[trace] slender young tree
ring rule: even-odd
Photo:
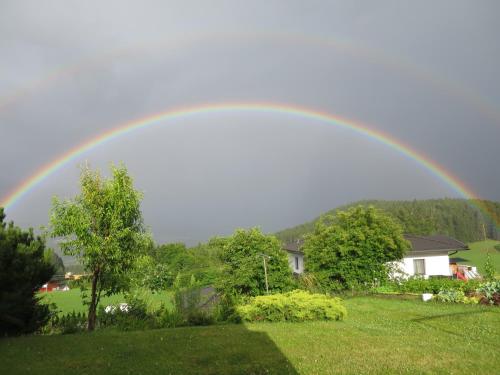
[[[89,276],[91,283],[90,301],[84,301],[89,304],[88,315],[88,330],[92,331],[95,327],[96,321],[96,310],[103,292],[107,295],[115,293],[122,289],[124,285],[121,281],[134,264],[134,260],[139,256],[147,240],[147,236],[144,229],[140,205],[142,194],[134,189],[132,180],[124,166],[111,166],[112,177],[108,179],[102,177],[98,171],[93,171],[86,166],[82,170],[80,179],[81,193],[72,199],[68,200],[61,200],[54,197],[50,217],[52,237],[60,238],[60,247],[66,255],[76,256],[84,267],[85,271]]]

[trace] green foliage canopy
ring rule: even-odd
[[[157,292],[166,289],[173,284],[174,276],[166,263],[157,263],[150,255],[141,255],[136,261],[133,268],[130,273],[131,285],[136,288],[141,288],[148,289],[153,292]]]
[[[213,240],[221,247],[220,256],[225,265],[219,281],[219,287],[230,294],[260,295],[266,292],[263,256],[266,257],[269,290],[274,292],[287,291],[293,289],[293,280],[286,253],[282,249],[282,243],[272,235],[264,235],[259,228],[246,229],[237,229],[233,235],[223,240],[221,239]]]
[[[389,217],[373,207],[358,206],[345,211],[338,212],[335,216],[327,215],[318,222],[313,233],[306,236],[303,248],[307,260],[306,265],[306,271],[311,272],[326,287],[335,289],[348,287],[371,282],[375,279],[381,280],[386,279],[388,271],[387,262],[401,259],[410,245],[403,237],[402,227]]]
[[[217,244],[211,240],[208,244],[201,244],[188,249],[184,243],[171,243],[154,246],[148,249],[148,253],[155,262],[160,265],[172,275],[177,278],[181,285],[188,285],[190,281],[191,276],[195,277],[199,284],[204,286],[213,284],[221,270],[222,265],[218,255],[219,248]],[[172,286],[171,282],[168,286]]]

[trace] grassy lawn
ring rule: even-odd
[[[441,304],[373,297],[356,297],[345,301],[349,315],[344,322],[270,323],[181,328],[131,332],[101,331],[90,334],[58,336],[30,336],[0,340],[3,374],[57,374],[62,373],[87,374],[261,374],[410,373],[495,374],[500,366],[500,310],[494,307]]]
[[[458,263],[470,265],[477,266],[480,274],[484,274],[484,265],[486,261],[487,257],[487,253],[489,252],[493,263],[495,265],[496,273],[500,275],[500,252],[494,248],[495,245],[500,244],[500,241],[487,240],[471,243],[468,246],[472,249],[468,251],[462,251],[450,256],[452,258],[460,258]]]
[[[74,289],[67,291],[57,291],[46,293],[40,293],[39,295],[43,296],[43,301],[46,303],[55,303],[60,311],[60,314],[65,314],[73,311],[78,312],[84,312],[88,310],[88,307],[83,305],[81,295],[79,289]],[[153,294],[147,291],[140,293],[152,308],[159,307],[162,303],[167,306],[171,306],[171,292],[162,292]],[[115,304],[125,302],[123,294],[116,294],[116,295],[101,298],[101,305],[106,306],[110,304]]]

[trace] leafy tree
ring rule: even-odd
[[[377,279],[386,279],[388,270],[386,263],[401,259],[409,246],[408,242],[403,238],[401,226],[388,216],[371,206],[367,208],[359,206],[345,211],[340,211],[334,216],[325,216],[316,225],[315,231],[311,234],[306,236],[303,248],[307,260],[306,265],[306,270],[312,273],[324,285],[331,288],[343,288],[357,285]]]
[[[174,276],[167,265],[163,263],[156,263],[152,257],[144,254],[137,259],[131,272],[131,282],[133,287],[149,289],[153,292],[164,290],[173,285]]]
[[[153,258],[156,263],[161,264],[173,275],[178,275],[182,285],[188,285],[192,275],[194,275],[200,285],[210,285],[214,283],[221,268],[221,262],[217,254],[218,248],[212,240],[207,244],[200,244],[192,248],[187,248],[185,244],[181,243],[172,243],[159,245],[148,249],[148,253]]]
[[[57,198],[53,199],[50,221],[52,228],[52,236],[61,238],[60,244],[63,254],[76,256],[90,277],[91,285],[91,293],[88,314],[88,331],[94,330],[96,319],[96,309],[103,291],[107,296],[127,287],[123,279],[132,267],[134,262],[146,245],[148,238],[144,230],[142,216],[140,209],[141,193],[134,189],[132,180],[124,166],[117,167],[111,166],[112,178],[104,179],[98,171],[93,171],[86,167],[82,169],[80,181],[82,192],[71,200],[62,201]]]
[[[189,254],[188,254],[186,245],[183,243],[169,243],[151,247],[148,252],[155,260],[157,262],[168,264],[172,269],[174,271],[179,271],[188,265],[191,261]]]
[[[236,230],[232,236],[222,241],[220,239],[215,242],[222,246],[220,253],[221,259],[224,263],[224,268],[219,281],[219,287],[230,294],[260,295],[266,293],[265,274],[263,264],[263,256],[266,260],[269,290],[274,292],[291,290],[293,284],[292,275],[286,254],[282,249],[281,242],[272,235],[265,235],[257,227],[248,230],[240,229]]]
[[[39,303],[40,299],[36,297],[36,293],[44,283],[50,280],[54,272],[53,266],[46,259],[44,238],[34,235],[32,230],[24,231],[11,222],[7,225],[4,221],[5,215],[0,207],[0,335],[28,333],[35,331],[46,323],[49,317],[49,306]]]

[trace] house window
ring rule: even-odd
[[[295,256],[295,270],[299,270],[299,257],[297,256]]]
[[[413,260],[414,268],[414,274],[417,275],[425,275],[425,260],[423,259],[415,259]]]

